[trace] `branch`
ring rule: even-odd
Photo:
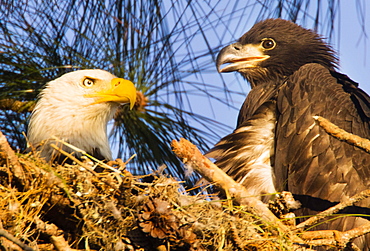
[[[51,223],[47,223],[42,220],[37,216],[35,216],[34,219],[35,225],[36,223],[36,228],[44,234],[48,236],[58,236],[63,234],[63,231],[59,229],[58,228],[55,224]]]
[[[8,166],[10,170],[9,175],[13,174],[18,180],[22,186],[23,186],[28,183],[22,166],[19,161],[17,156],[16,156],[14,151],[10,146],[4,134],[0,131],[0,158],[7,160],[10,164]]]
[[[326,217],[331,216],[336,213],[345,208],[353,205],[353,204],[370,197],[370,189],[361,192],[344,201],[345,202],[341,202],[334,206],[326,210],[321,212],[301,223],[296,226],[296,229],[303,228],[314,225],[315,224],[322,219]]]
[[[20,239],[15,238],[13,235],[9,234],[6,230],[2,229],[0,229],[0,236],[2,236],[14,243],[24,250],[27,251],[34,251],[34,249],[33,249],[19,240]]]
[[[341,240],[344,241],[348,242],[353,240],[358,237],[362,236],[368,233],[370,233],[370,222],[368,223],[356,228],[343,232]]]
[[[0,110],[10,110],[18,113],[31,112],[32,112],[35,106],[35,101],[22,101],[11,99],[3,99],[1,100],[0,101]]]
[[[51,223],[47,223],[43,221],[37,216],[34,219],[37,229],[44,234],[48,236],[49,236],[50,240],[54,247],[57,251],[74,251],[77,249],[72,249],[69,245],[67,241],[65,239],[63,235],[63,231],[58,228],[55,224]]]
[[[85,151],[73,145],[68,143],[65,141],[54,136],[50,137],[57,142],[61,143],[71,149],[81,154],[86,156],[91,159],[102,167],[110,170],[117,173],[120,173],[120,171],[106,164],[101,160],[100,160],[89,154]],[[63,150],[59,147],[54,144],[51,144],[52,147],[64,155],[70,158],[70,159],[83,166],[82,162],[78,161],[77,158],[74,157],[70,154]]]
[[[201,154],[197,147],[185,139],[181,138],[179,142],[173,140],[172,143],[173,150],[178,157],[182,159],[185,164],[189,165],[206,179],[232,196],[237,203],[247,206],[254,214],[263,220],[274,225],[281,230],[288,234],[290,233],[291,238],[294,242],[303,243],[302,239],[291,233],[291,230],[286,226],[268,209],[267,205],[258,199],[250,195],[244,186],[234,181],[233,179],[220,169],[207,158]]]
[[[344,141],[350,144],[360,148],[364,150],[368,153],[370,153],[370,140],[362,138],[354,134],[347,132],[339,127],[332,123],[328,120],[320,116],[313,116],[313,117],[320,127],[321,127],[330,135],[342,141]]]
[[[299,236],[305,240],[307,244],[315,246],[334,246],[342,248],[345,248],[349,243],[355,239],[368,233],[370,233],[370,222],[359,227],[343,232],[335,230],[330,230],[310,231],[304,232]],[[352,243],[351,243],[353,250],[359,249]]]
[[[65,239],[63,235],[59,235],[61,236],[51,236],[50,239],[52,243],[57,251],[74,251],[77,249],[73,249],[69,246],[68,242]]]

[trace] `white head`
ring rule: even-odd
[[[45,88],[40,94],[40,98],[31,116],[28,133],[28,137],[30,144],[34,147],[40,147],[41,156],[48,160],[52,159],[54,149],[47,144],[39,145],[44,141],[50,140],[52,136],[62,139],[75,146],[91,154],[98,153],[99,157],[109,160],[112,158],[107,135],[107,124],[113,117],[120,103],[130,103],[132,108],[136,99],[136,90],[132,82],[117,77],[106,71],[93,69],[95,70],[81,70],[68,73],[48,83]]]

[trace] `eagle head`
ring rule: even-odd
[[[323,42],[319,35],[312,31],[301,27],[289,21],[281,19],[267,19],[256,24],[235,43],[223,48],[218,55],[217,60],[217,67],[219,72],[227,72],[238,71],[251,83],[252,87],[261,82],[265,82],[269,80],[275,81],[283,79],[291,74],[307,63],[318,63],[330,69],[335,68],[337,60],[330,46]],[[222,68],[223,64],[229,64]]]
[[[50,145],[50,143],[56,143],[52,139],[53,135],[93,155],[98,158],[110,160],[112,158],[107,135],[107,127],[108,121],[112,119],[120,103],[130,103],[131,109],[136,101],[136,90],[132,82],[117,77],[106,71],[94,69],[95,70],[81,70],[68,73],[46,84],[40,95],[39,99],[31,116],[28,132],[28,140],[32,147],[36,147],[41,153],[40,155],[47,160],[52,160],[55,156],[55,150]],[[68,152],[72,151],[63,147]]]

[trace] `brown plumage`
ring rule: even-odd
[[[292,192],[303,204],[302,208],[295,212],[299,215],[309,215],[325,209],[334,204],[370,187],[370,155],[364,151],[332,137],[316,125],[313,116],[318,115],[324,117],[343,129],[365,138],[370,138],[370,97],[359,88],[357,84],[346,76],[336,71],[337,60],[331,48],[314,32],[282,19],[268,19],[255,25],[235,43],[223,48],[217,57],[217,66],[220,72],[238,71],[248,80],[252,88],[240,111],[236,130],[222,139],[210,152],[208,156],[216,159],[216,164],[237,181],[245,185],[251,193],[266,200],[263,196],[284,190]],[[318,226],[322,229],[347,230],[365,223],[367,219],[359,217],[347,217]],[[343,213],[366,213],[370,215],[370,200],[366,200],[347,210]],[[370,247],[370,237],[366,236],[367,240],[363,237],[357,239],[356,244],[365,251]]]

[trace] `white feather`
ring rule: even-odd
[[[45,88],[40,94],[40,98],[32,114],[29,126],[28,137],[31,144],[35,147],[43,141],[55,136],[66,141],[75,146],[91,153],[94,148],[99,149],[101,154],[107,159],[111,159],[112,155],[109,145],[107,133],[107,122],[112,119],[115,112],[118,107],[118,103],[109,102],[94,104],[95,98],[86,98],[85,95],[104,88],[108,88],[112,79],[117,77],[106,71],[100,70],[81,70],[66,74],[48,83]],[[81,83],[87,77],[97,79],[100,84],[93,88],[84,88]],[[44,150],[41,151],[41,156],[50,160],[53,149],[45,145]]]

